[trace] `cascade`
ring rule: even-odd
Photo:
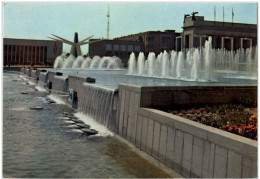
[[[113,100],[117,100],[116,95],[117,95],[117,91],[113,89],[106,88],[85,83],[83,85],[83,93],[81,103],[78,104],[78,106],[79,110],[83,112],[84,114],[89,116],[91,117],[101,124],[111,129],[115,129],[117,124],[116,123],[116,106],[112,106],[118,104]]]

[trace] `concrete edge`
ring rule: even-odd
[[[141,86],[137,85],[130,84],[126,83],[119,83],[118,87],[119,85],[119,90],[120,88],[122,89],[129,90],[127,91],[132,91],[140,93],[141,91]]]
[[[238,135],[234,134],[209,126],[196,122],[190,120],[185,118],[181,117],[165,112],[156,109],[146,108],[140,108],[138,112],[139,114],[151,119],[152,119],[165,125],[172,126],[175,128],[199,137],[209,141],[216,144],[238,152],[244,155],[248,156],[254,160],[256,160],[258,142]]]
[[[131,149],[144,159],[151,163],[153,165],[157,167],[169,175],[173,178],[185,178],[170,168],[166,166],[166,165],[162,163],[158,160],[157,160],[153,157],[145,152],[136,147],[135,145],[131,143],[127,140],[120,136],[116,134],[114,134],[114,136],[115,138],[129,146]]]

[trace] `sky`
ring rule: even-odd
[[[3,38],[35,39],[50,40],[46,37],[55,34],[73,42],[74,33],[78,31],[79,41],[94,34],[94,38],[106,38],[107,30],[107,10],[109,4],[110,10],[110,38],[112,38],[148,31],[154,31],[175,30],[181,33],[183,22],[184,14],[189,14],[195,11],[200,13],[197,15],[204,16],[204,20],[214,20],[214,5],[216,8],[216,21],[223,21],[223,8],[224,6],[225,22],[232,22],[232,7],[234,14],[234,22],[244,23],[257,24],[257,3],[244,3],[240,2],[232,3],[223,2],[225,3],[187,2],[183,3],[170,1],[162,2],[152,1],[154,2],[99,2],[94,2],[9,2],[2,4],[2,34]],[[88,52],[88,45],[80,47],[84,55]],[[63,51],[70,52],[70,46],[68,45],[63,45]]]

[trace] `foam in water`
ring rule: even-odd
[[[46,92],[48,91],[46,89],[41,87],[37,85],[37,86],[34,87],[39,91]]]
[[[98,131],[98,134],[95,136],[105,136],[103,137],[109,136],[113,136],[114,134],[104,126],[95,121],[94,119],[89,116],[82,114],[84,113],[79,112],[74,114],[74,115],[79,118],[79,120],[83,121],[86,124],[91,126],[91,129],[94,129]]]
[[[58,104],[65,104],[64,101],[57,96],[53,95],[48,95],[47,97],[52,100],[56,102]]]
[[[80,103],[78,104],[78,108],[82,111],[87,115],[93,118],[98,122],[103,125],[112,129],[116,128],[115,119],[115,112],[113,109],[114,102],[115,98],[115,90],[97,86],[85,83],[84,85],[83,83],[83,93],[86,94],[81,97],[82,99]]]

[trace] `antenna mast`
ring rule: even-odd
[[[109,19],[110,15],[109,10],[110,9],[108,4],[108,8],[107,19],[107,39],[109,39]]]

